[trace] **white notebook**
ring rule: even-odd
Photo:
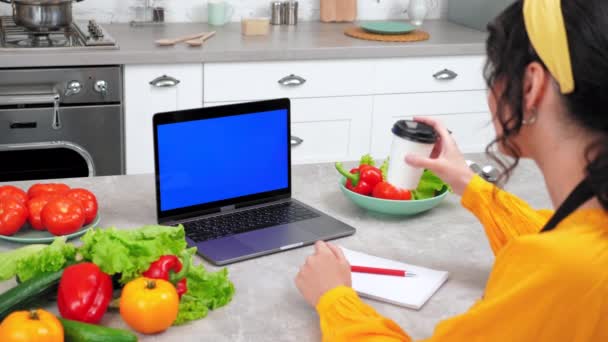
[[[416,277],[402,277],[381,275],[360,273],[352,273],[352,285],[355,290],[360,296],[409,308],[419,310],[428,300],[445,282],[448,278],[448,272],[435,270],[385,259],[342,248],[345,255],[351,265],[404,270],[416,274]]]

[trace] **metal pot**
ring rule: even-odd
[[[16,24],[24,27],[32,31],[39,32],[43,32],[54,31],[69,27],[72,23],[72,3],[75,1],[79,2],[84,0],[0,0],[6,3],[12,3],[13,9],[13,18]]]

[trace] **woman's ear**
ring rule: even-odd
[[[546,99],[547,92],[550,88],[549,86],[552,82],[552,75],[538,62],[531,62],[526,68],[523,84],[523,112],[525,116],[532,111],[539,108]]]

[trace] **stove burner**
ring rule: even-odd
[[[39,32],[31,31],[23,27],[16,25],[11,16],[0,16],[0,50],[27,49],[35,48],[56,49],[118,49],[118,47],[113,39],[93,20],[83,23],[74,22],[71,26],[63,30]]]
[[[51,35],[47,33],[43,34],[39,33],[31,33],[28,38],[11,42],[11,45],[22,47],[62,47],[71,46],[70,41],[65,35],[53,35],[51,38]]]

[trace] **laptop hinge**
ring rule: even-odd
[[[236,209],[236,206],[234,205],[227,205],[229,206],[225,206],[220,208],[220,212],[225,212],[232,211]]]

